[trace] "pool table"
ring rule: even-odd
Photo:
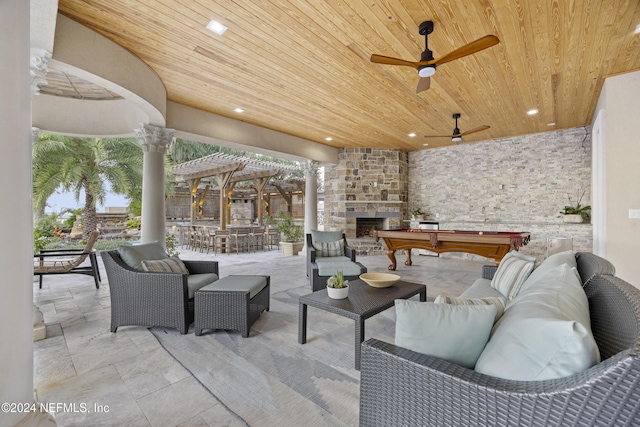
[[[405,250],[407,257],[404,265],[411,266],[411,248],[423,249],[438,253],[451,252],[464,252],[494,259],[497,265],[504,256],[512,249],[518,250],[530,241],[530,232],[465,231],[461,230],[430,230],[408,229],[397,229],[393,230],[375,230],[374,235],[377,242],[382,237],[388,249],[387,255],[392,262],[388,269],[394,271],[396,270],[395,250]]]

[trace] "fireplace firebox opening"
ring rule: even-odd
[[[374,230],[380,230],[385,229],[385,223],[387,220],[387,218],[362,218],[358,217],[356,220],[356,238],[370,237],[374,237]]]

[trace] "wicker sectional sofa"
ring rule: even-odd
[[[360,426],[619,426],[640,426],[640,290],[615,276],[615,270],[608,261],[589,253],[576,253],[577,268],[588,300],[591,327],[602,361],[587,370],[564,378],[536,381],[522,381],[508,380],[482,374],[455,364],[374,339],[369,339],[362,344],[360,397]],[[483,272],[484,278],[490,278],[495,268],[486,268]]]

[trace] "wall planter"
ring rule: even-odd
[[[580,214],[564,214],[563,216],[562,214],[563,222],[568,223],[583,223],[584,220]]]
[[[302,249],[304,245],[304,241],[292,242],[280,241],[279,243],[283,256],[297,256]]]

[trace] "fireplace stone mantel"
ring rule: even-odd
[[[405,203],[407,202],[397,201],[368,201],[370,200],[365,201],[351,200],[347,200],[346,199],[345,204],[394,204],[401,205]]]

